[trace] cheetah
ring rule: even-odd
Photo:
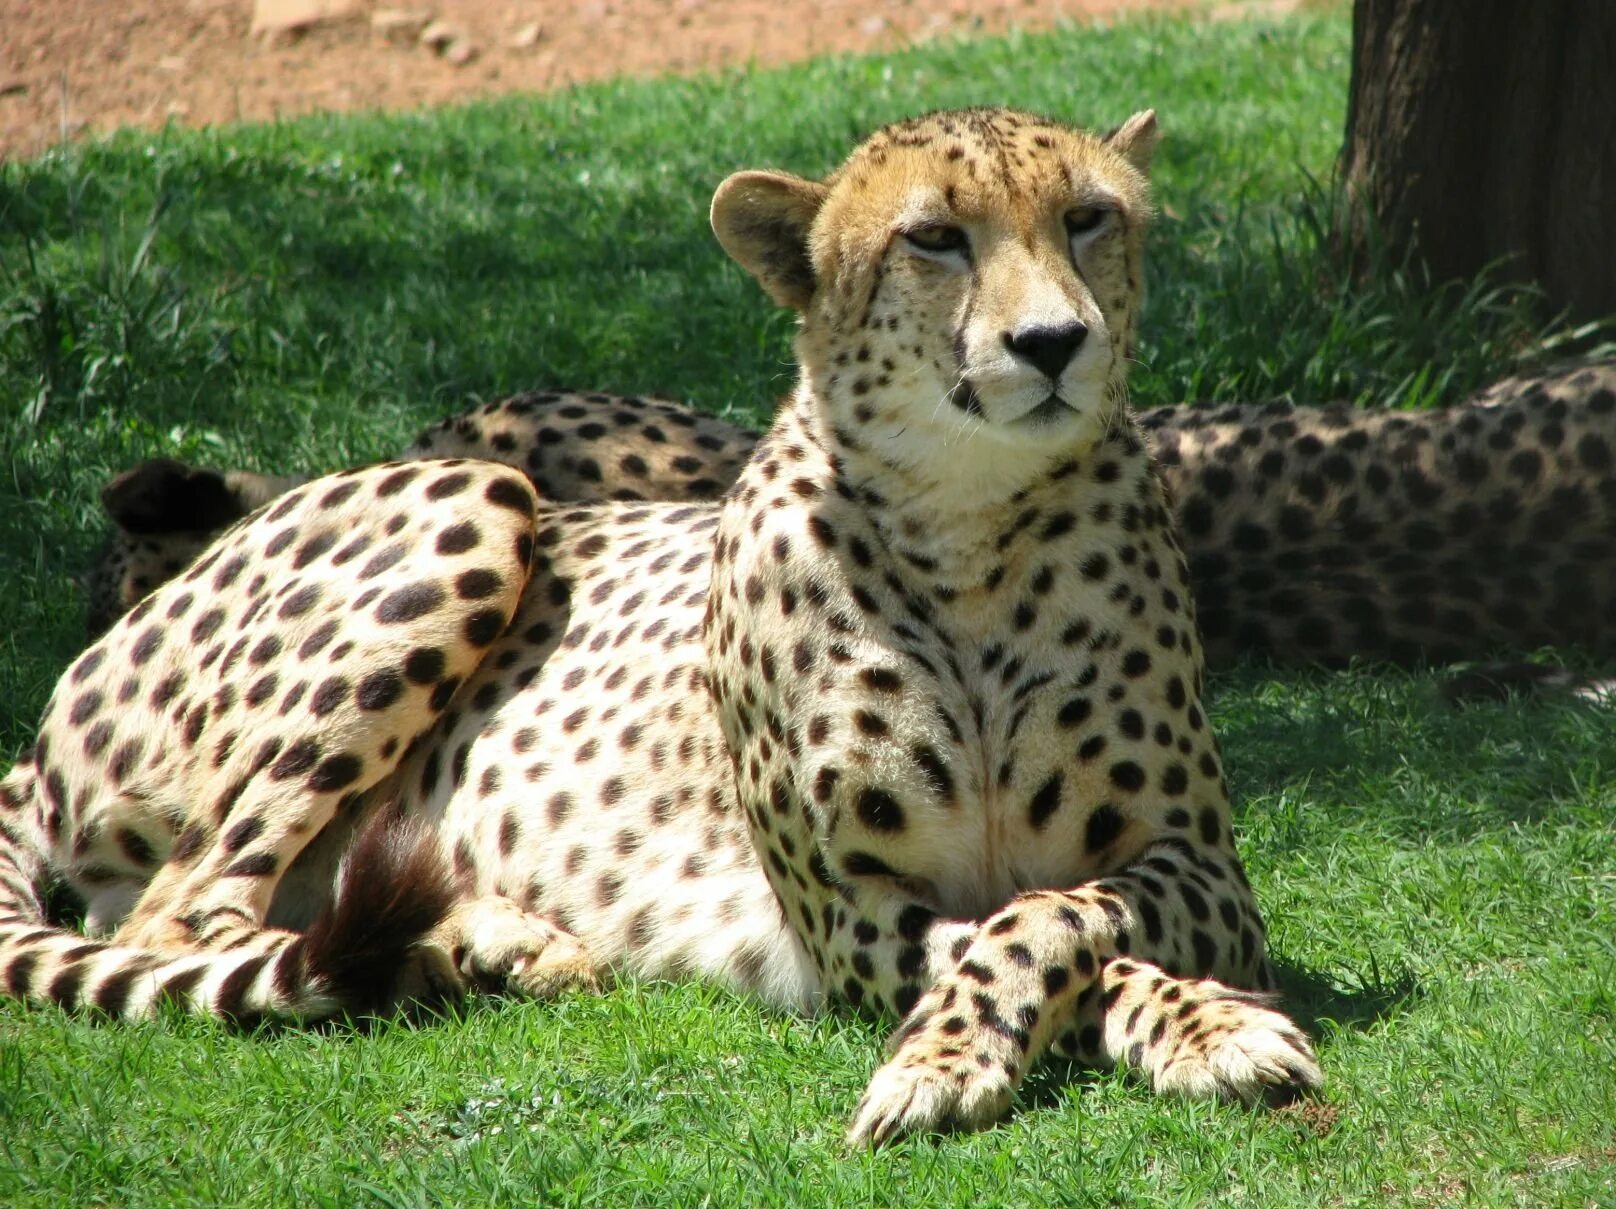
[[[1146,110],[1102,138],[1020,111],[980,109],[931,114],[879,130],[823,181],[758,170],[731,175],[714,194],[711,223],[723,249],[797,316],[798,382],[720,502],[542,503],[525,472],[486,459],[426,459],[351,470],[285,490],[131,610],[70,666],[48,706],[37,744],[0,786],[0,979],[14,996],[138,1017],[165,1001],[215,1015],[310,1017],[485,984],[540,997],[600,983],[614,973],[707,978],[797,1011],[835,1002],[900,1021],[848,1128],[855,1145],[998,1120],[1030,1065],[1050,1050],[1135,1073],[1159,1092],[1269,1103],[1309,1092],[1323,1077],[1306,1036],[1275,1004],[1261,915],[1236,851],[1221,753],[1200,701],[1203,667],[1185,566],[1163,490],[1126,403],[1157,123]],[[53,872],[85,896],[87,937],[48,924],[35,890]]]
[[[1416,413],[1274,403],[1158,407],[1137,414],[1175,508],[1186,551],[1206,660],[1217,669],[1248,657],[1336,666],[1358,659],[1409,665],[1488,659],[1501,650],[1577,645],[1597,654],[1616,654],[1616,361],[1510,377],[1456,407]],[[544,499],[560,501],[713,499],[734,483],[757,434],[661,400],[544,391],[490,403],[427,430],[404,457],[465,456],[504,462],[525,470]],[[158,458],[119,475],[102,497],[117,530],[90,579],[90,637],[193,559],[222,530],[295,480],[203,471]]]

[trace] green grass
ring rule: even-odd
[[[0,604],[0,748],[21,746],[80,635],[74,582],[92,544],[95,493],[108,473],[154,453],[274,470],[316,470],[387,454],[426,422],[471,401],[548,383],[667,393],[755,421],[789,380],[789,324],[719,252],[705,228],[706,199],[725,172],[748,165],[822,171],[874,124],[932,106],[1007,101],[1103,126],[1152,104],[1165,122],[1140,401],[1280,395],[1407,407],[1453,400],[1541,348],[1542,319],[1526,296],[1487,288],[1440,292],[1394,263],[1354,283],[1330,254],[1328,177],[1342,126],[1349,36],[1342,15],[1269,24],[1135,23],[694,81],[625,83],[427,114],[117,138],[0,169]],[[1052,1069],[1033,1078],[1012,1121],[982,1136],[910,1143],[876,1156],[845,1151],[840,1131],[879,1053],[880,1027],[852,1019],[793,1020],[700,986],[639,985],[550,1005],[480,1002],[451,1022],[243,1034],[195,1020],[115,1027],[0,1005],[0,1205],[883,1204],[1487,1203],[1616,1204],[1616,829],[1610,827],[1616,748],[1603,712],[1555,704],[1437,708],[1427,678],[1372,671],[1276,676],[1249,669],[1213,685],[1248,858],[1298,1014],[1316,1033],[1331,1083],[1319,1106],[1279,1115],[1154,1100],[1127,1080]]]

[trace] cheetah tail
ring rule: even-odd
[[[87,938],[48,922],[39,891],[48,868],[41,845],[30,841],[37,783],[32,765],[22,761],[0,785],[0,993],[74,1010],[83,1006],[123,1019],[151,1016],[165,1000],[183,1011],[246,1022],[267,1018],[311,1020],[345,1013],[360,1014],[389,1008],[415,945],[448,914],[454,895],[452,879],[435,838],[424,826],[382,810],[366,824],[348,850],[330,902],[304,933],[264,930],[234,949],[219,950],[145,950]]]
[[[349,1012],[380,1012],[395,1006],[401,970],[411,950],[446,918],[458,894],[437,838],[422,821],[384,806],[365,824],[346,855],[332,902],[303,934],[309,977],[335,994]]]

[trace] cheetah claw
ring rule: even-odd
[[[527,913],[505,898],[490,896],[463,905],[447,927],[445,939],[457,956],[459,971],[472,985],[503,989],[536,999],[548,999],[570,989],[598,990],[600,967],[577,938],[536,915]]]

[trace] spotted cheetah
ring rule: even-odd
[[[770,171],[732,175],[715,193],[711,222],[723,248],[798,317],[798,384],[720,502],[541,503],[525,473],[485,460],[427,460],[348,471],[293,488],[223,535],[189,568],[142,601],[70,667],[49,704],[38,742],[0,789],[0,978],[13,994],[135,1017],[167,999],[200,1013],[312,1016],[469,982],[545,996],[625,970],[656,977],[703,976],[803,1011],[832,999],[902,1020],[851,1121],[856,1144],[996,1121],[1031,1063],[1051,1049],[1136,1072],[1159,1091],[1253,1101],[1289,1098],[1321,1082],[1307,1038],[1274,1004],[1261,917],[1235,848],[1220,752],[1199,700],[1203,668],[1185,566],[1162,488],[1123,395],[1137,313],[1155,117],[1144,111],[1103,139],[1018,111],[936,113],[882,129],[823,182]],[[89,939],[46,924],[34,889],[51,870],[86,896]]]
[[[1138,413],[1177,511],[1208,664],[1223,668],[1244,655],[1336,666],[1355,658],[1404,664],[1484,659],[1501,650],[1577,644],[1599,654],[1616,652],[1616,362],[1510,377],[1458,407],[1417,413],[1362,411],[1342,405],[1307,407],[1284,403],[1159,407]],[[732,484],[757,437],[747,430],[662,401],[550,392],[491,403],[427,430],[406,453],[409,457],[464,456],[501,461],[525,470],[544,499],[714,499]],[[160,458],[127,472],[110,485],[103,500],[118,529],[91,582],[91,637],[195,557],[214,534],[196,531],[201,517],[220,530],[286,487],[289,480],[201,471]]]
[[[1178,416],[1144,417],[1164,473],[1174,490],[1203,636],[1221,660],[1245,653],[1335,665],[1354,658],[1410,664],[1486,658],[1500,650],[1574,644],[1602,654],[1616,652],[1616,362],[1508,378],[1464,405],[1428,412],[1359,411],[1340,406],[1310,409],[1282,403],[1205,409]]]

